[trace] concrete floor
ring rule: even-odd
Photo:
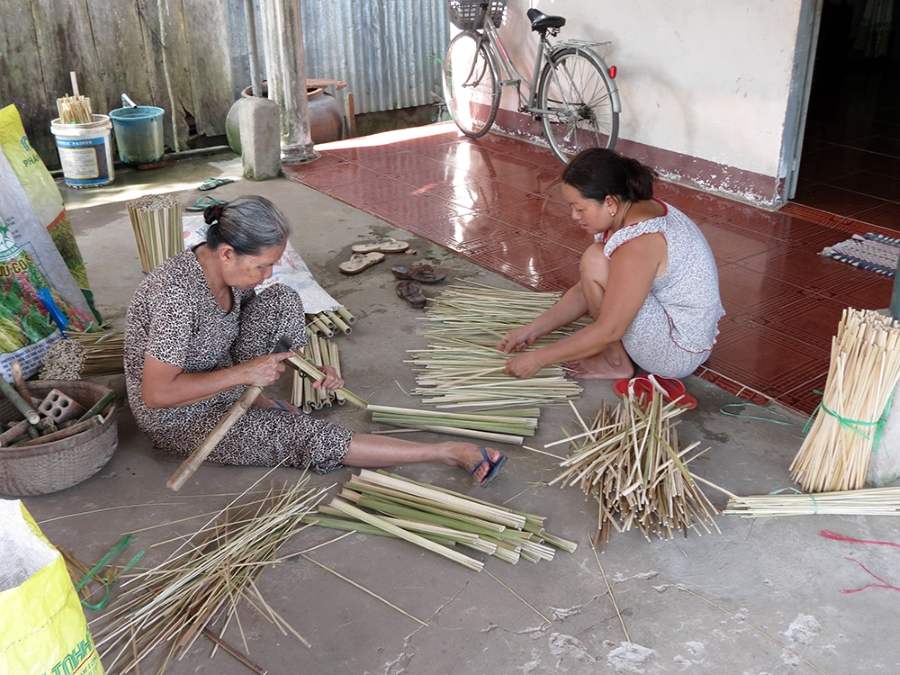
[[[900,540],[900,529],[891,518],[811,517],[752,521],[720,516],[721,535],[648,542],[637,532],[616,536],[599,559],[612,586],[630,639],[628,644],[588,539],[596,514],[578,491],[545,487],[556,474],[554,459],[507,447],[511,462],[488,492],[470,486],[464,473],[444,467],[417,466],[400,469],[404,474],[548,516],[549,529],[581,543],[575,555],[560,552],[554,562],[511,566],[492,558],[479,575],[401,542],[362,536],[347,537],[311,555],[428,623],[424,628],[326,572],[299,559],[264,570],[259,579],[266,599],[313,645],[310,650],[247,611],[240,614],[254,660],[272,673],[486,674],[505,673],[834,673],[900,672],[900,644],[896,639],[896,600],[890,588],[872,588],[852,595],[841,592],[874,582],[854,560],[893,583],[900,583],[896,549],[839,543],[818,536],[823,528],[863,539]],[[282,207],[295,228],[291,239],[322,285],[360,317],[353,336],[339,338],[349,387],[386,405],[417,405],[399,389],[413,386],[412,372],[402,362],[406,350],[424,344],[416,334],[416,313],[396,299],[388,263],[355,277],[343,277],[335,268],[353,243],[381,233],[405,237],[420,253],[435,256],[457,277],[510,287],[511,283],[372,217],[303,186],[282,179],[256,184],[241,182],[216,190],[217,198],[258,192]],[[166,489],[165,481],[177,463],[157,455],[126,413],[120,421],[120,449],[96,477],[63,493],[24,500],[38,521],[106,507],[135,506],[44,523],[46,535],[88,562],[101,556],[124,532],[224,506],[227,498],[216,494],[240,492],[265,470],[205,465],[177,496]],[[115,323],[121,323],[130,295],[142,277],[123,200],[141,191],[177,191],[184,204],[199,195],[190,188],[209,175],[240,175],[240,163],[226,156],[183,162],[163,172],[123,173],[109,190],[65,194],[100,308]],[[694,377],[687,383],[700,402],[699,410],[684,417],[681,436],[713,447],[693,465],[696,473],[742,495],[765,493],[789,485],[787,466],[799,445],[802,418],[789,427],[723,417],[718,408],[734,398]],[[210,645],[199,643],[170,673],[244,673],[244,668],[223,653],[209,661]],[[535,446],[558,438],[571,415],[565,408],[545,409]],[[611,395],[608,383],[588,383],[578,406],[585,415]],[[296,551],[335,537],[335,531],[312,528],[295,537],[283,550]],[[371,427],[363,413],[348,406],[325,413],[359,431]],[[141,534],[136,544],[142,548],[189,530],[173,524]],[[322,486],[345,480],[348,470],[311,479]],[[278,470],[272,478],[281,481],[297,477],[296,471]],[[145,560],[159,560],[169,547],[150,549]],[[710,493],[713,503],[724,506],[722,495]],[[240,645],[236,631],[226,637]]]

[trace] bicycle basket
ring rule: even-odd
[[[491,20],[494,26],[499,28],[502,22],[506,8],[507,0],[448,0],[449,18],[454,25],[463,30],[476,29],[482,27],[484,12],[482,5],[488,5],[487,10],[490,14]]]

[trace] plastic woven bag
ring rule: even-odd
[[[81,605],[62,556],[49,542],[19,500],[0,500],[0,673],[8,675],[103,675],[104,671],[90,635]]]
[[[878,488],[890,485],[900,477],[900,396],[896,390],[889,406],[883,428],[879,431],[877,443],[873,447],[867,478],[867,483]]]

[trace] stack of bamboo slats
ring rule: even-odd
[[[314,379],[298,370],[293,370],[291,403],[308,413],[312,410],[318,410],[324,407],[331,407],[336,403],[343,406],[347,399],[341,391],[330,392],[313,386]],[[320,370],[326,366],[332,366],[339,376],[342,374],[338,345],[336,341],[323,339],[318,332],[309,332],[307,344],[305,348],[305,359],[311,364]]]
[[[544,368],[526,381],[503,373],[510,355],[497,350],[496,345],[510,330],[525,325],[552,306],[561,296],[557,293],[537,293],[525,291],[511,291],[473,283],[451,285],[434,299],[425,314],[426,327],[423,332],[430,344],[427,349],[410,350],[412,364],[417,371],[417,387],[414,393],[423,397],[423,401],[444,409],[464,408],[483,409],[529,406],[564,402],[577,396],[583,391],[577,383],[565,377],[563,368],[559,366]],[[554,342],[587,324],[582,320],[541,338],[530,349],[535,349]]]
[[[822,402],[812,426],[791,466],[792,477],[807,492],[856,490],[862,488],[866,481],[874,445],[879,440],[881,427],[900,376],[900,323],[876,312],[845,309],[836,334],[832,341],[831,361]]]
[[[633,392],[613,410],[604,403],[589,426],[580,416],[577,417],[585,432],[545,445],[549,447],[571,442],[571,455],[559,465],[565,469],[550,484],[577,485],[598,503],[598,521],[595,543],[601,547],[608,542],[612,529],[622,533],[637,526],[649,541],[651,535],[664,539],[671,539],[676,531],[719,531],[714,519],[715,509],[698,487],[687,465],[705,451],[687,457],[700,443],[693,443],[684,448],[680,447],[673,419],[685,411],[674,403],[665,404],[663,396],[654,389],[651,399],[636,398]]]
[[[76,74],[72,71],[70,75],[73,88],[73,96],[66,95],[56,100],[57,108],[59,116],[59,122],[63,124],[83,124],[92,122],[93,118],[90,97],[80,96]]]
[[[182,227],[182,213],[176,199],[170,195],[148,195],[128,202],[127,206],[136,242],[142,269],[147,274],[167,259],[184,251],[184,241]]]
[[[242,602],[285,635],[289,632],[309,648],[309,643],[264,599],[255,580],[266,565],[279,561],[278,548],[303,527],[303,520],[325,496],[328,488],[318,489],[308,487],[308,477],[303,477],[294,486],[269,491],[264,497],[241,501],[249,489],[192,534],[171,541],[184,540],[164,561],[128,579],[106,613],[92,622],[101,624],[92,630],[97,648],[108,672],[138,671],[140,663],[161,644],[167,653],[159,672],[163,672],[173,659],[180,659],[203,634],[219,644]],[[235,622],[248,650],[239,616]],[[210,630],[217,624],[217,633]]]
[[[320,506],[317,514],[305,516],[304,521],[332,528],[403,539],[476,571],[483,569],[483,562],[455,550],[457,545],[496,557],[514,565],[522,558],[536,563],[542,560],[553,560],[556,548],[574,553],[578,544],[548,533],[544,528],[545,518],[496,505],[449,490],[381,471],[362,470],[359,476],[352,477],[338,496],[328,505]]]
[[[504,409],[492,414],[479,412],[447,412],[385,406],[369,404],[368,409],[372,414],[372,422],[396,426],[403,430],[419,430],[453,435],[515,445],[523,445],[525,437],[535,436],[540,408]]]

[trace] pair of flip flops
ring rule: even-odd
[[[668,404],[676,400],[678,406],[692,410],[697,408],[698,402],[696,398],[687,392],[685,385],[681,380],[651,374],[640,376],[628,379],[621,379],[615,382],[613,389],[617,396],[624,398],[628,396],[629,389],[633,389],[636,398],[645,398],[649,401],[654,389],[654,382],[657,391],[663,394],[664,399]]]
[[[338,268],[343,273],[349,275],[359,274],[370,267],[381,262],[385,259],[385,254],[375,251],[367,253],[353,253],[349,260],[339,264]]]
[[[350,249],[355,253],[363,254],[377,252],[384,254],[391,253],[401,253],[406,251],[410,246],[408,242],[402,241],[393,238],[389,238],[376,242],[370,242],[355,244]]]
[[[486,464],[489,466],[489,470],[479,484],[482,487],[487,487],[499,474],[507,459],[506,455],[500,454],[497,460],[492,460],[486,448],[479,448],[483,458],[469,473],[474,476],[480,468]]]
[[[446,279],[447,274],[442,270],[438,270],[428,263],[424,262],[420,262],[410,266],[401,265],[393,267],[391,271],[397,280],[410,280],[428,284],[438,283]]]

